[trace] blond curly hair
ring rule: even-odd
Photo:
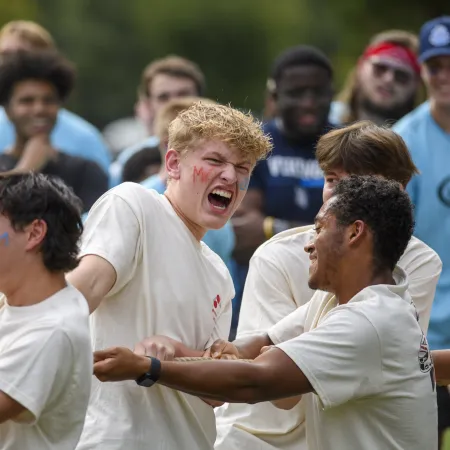
[[[178,115],[176,119],[172,121],[169,127],[169,148],[177,151],[181,154],[188,150],[192,150],[202,142],[209,141],[219,141],[236,150],[245,158],[254,163],[267,157],[272,148],[271,138],[263,133],[260,122],[255,119],[250,113],[244,113],[228,106],[198,101]]]

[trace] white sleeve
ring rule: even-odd
[[[69,339],[63,331],[54,329],[51,325],[41,324],[30,330],[0,354],[0,389],[23,406],[38,420],[47,403],[57,396],[66,389],[72,368],[73,350]]]
[[[305,330],[305,325],[310,305],[310,302],[309,302],[301,306],[279,321],[268,330],[268,334],[271,340],[275,344],[279,344],[301,335]]]
[[[239,318],[239,323],[237,333],[237,338],[261,332],[265,332],[273,325],[294,311],[297,307],[287,279],[282,270],[270,261],[260,256],[256,255],[250,260],[249,270],[246,278]]]
[[[130,205],[121,197],[109,191],[103,197],[99,199],[90,211],[86,222],[82,240],[81,256],[91,254],[100,256],[109,262],[114,268],[116,272],[116,282],[108,296],[117,292],[126,285],[133,275],[140,258],[141,249],[140,236],[140,226],[139,221]]]
[[[419,316],[419,323],[425,335],[427,334],[431,310],[435,294],[437,284],[442,270],[442,263],[438,255],[429,247],[417,239],[413,238],[414,242],[411,243],[409,251],[404,254],[398,264],[404,269],[407,274],[408,282],[408,290],[412,298]]]
[[[325,409],[337,406],[356,399],[378,393],[382,382],[382,348],[376,331],[368,318],[348,308],[332,311],[318,327],[278,346],[282,350],[292,359],[308,379]]]

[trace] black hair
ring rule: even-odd
[[[13,228],[18,232],[35,220],[43,220],[48,227],[40,249],[45,267],[52,272],[67,272],[78,266],[79,241],[83,230],[81,215],[82,207],[81,200],[73,193],[72,189],[66,186],[63,181],[58,178],[30,172],[26,174],[18,174],[0,177],[0,213],[9,219]]]
[[[329,74],[331,79],[333,76],[333,70],[331,62],[325,54],[316,47],[304,45],[301,45],[289,48],[277,57],[272,67],[271,78],[278,84],[284,72],[287,68],[296,66],[313,65],[324,68]]]
[[[135,182],[139,182],[144,174],[147,166],[157,164],[161,164],[162,162],[161,154],[158,146],[154,146],[150,147],[145,147],[132,155],[127,161],[124,166],[122,174],[122,181],[124,182],[128,181]]]
[[[414,230],[413,207],[409,197],[398,182],[377,176],[361,176],[353,175],[342,179],[337,183],[333,193],[335,197],[328,210],[335,216],[338,225],[347,226],[358,220],[363,221],[371,230],[373,237],[374,266],[377,273],[386,269],[393,270],[406,248]]]
[[[0,63],[0,104],[4,106],[8,103],[11,97],[14,87],[18,82],[32,79],[36,80],[45,81],[53,85],[58,93],[59,99],[63,102],[68,96],[72,90],[75,82],[75,70],[70,62],[67,60],[55,50],[46,50],[33,52],[23,51],[16,52],[2,56]]]

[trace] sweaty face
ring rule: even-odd
[[[413,103],[419,84],[419,77],[414,72],[411,67],[396,60],[384,57],[373,56],[361,62],[358,71],[357,78],[360,100],[363,106],[376,113],[385,115],[389,118],[397,119],[399,114]]]
[[[178,180],[172,180],[171,183],[179,183],[178,189],[179,197],[176,202],[182,207],[183,211],[190,220],[204,228],[211,229],[217,229],[223,227],[233,214],[241,202],[247,190],[250,177],[254,164],[241,156],[237,151],[218,141],[207,141],[196,150],[188,152],[180,158],[180,175]]]
[[[425,62],[422,73],[430,98],[438,105],[446,108],[450,108],[450,56],[439,56],[437,57],[431,58]]]
[[[337,226],[335,216],[330,212],[328,212],[328,208],[334,200],[332,199],[324,204],[316,217],[315,224],[315,235],[312,242],[305,246],[305,250],[310,256],[309,278],[308,284],[311,289],[318,289],[334,293],[333,289],[335,276],[344,253],[343,246],[343,242],[344,230]]]
[[[327,122],[331,102],[333,93],[331,77],[327,70],[321,67],[314,65],[301,65],[303,66],[287,67],[278,83],[276,94],[277,96],[277,110],[282,120],[286,132],[292,139],[301,139],[307,137],[313,137],[319,133]]]
[[[56,90],[53,85],[45,81],[33,80],[25,80],[15,84],[11,97],[5,108],[5,110],[15,127],[18,136],[26,140],[35,135],[43,133],[49,133],[55,124],[60,105],[60,101]]]

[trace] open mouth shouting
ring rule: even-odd
[[[225,212],[231,203],[233,195],[232,191],[216,188],[208,195],[208,200],[213,210],[217,212]]]

